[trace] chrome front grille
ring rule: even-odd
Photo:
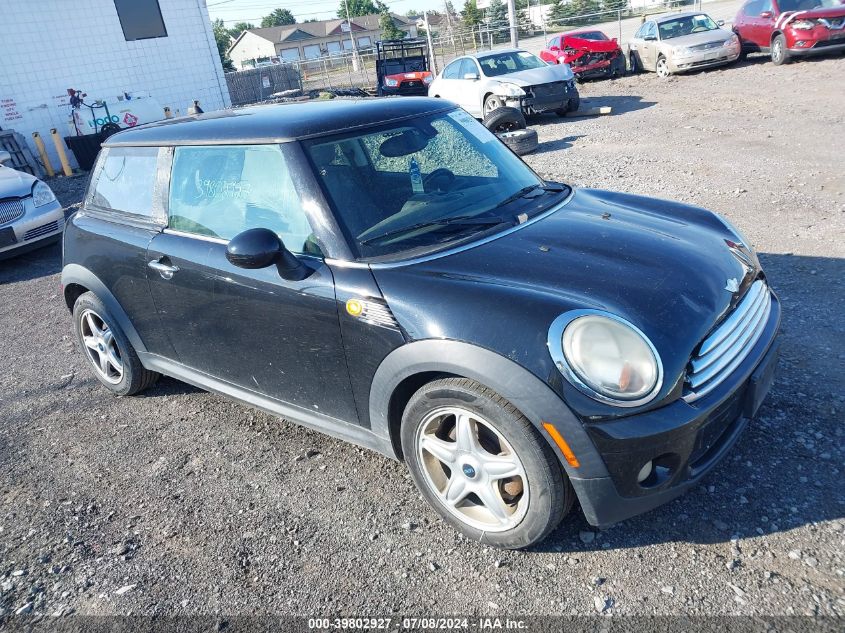
[[[708,50],[716,48],[719,48],[723,46],[723,42],[721,40],[716,42],[709,42],[704,44],[692,46],[689,49],[699,51],[702,50]]]
[[[37,227],[26,232],[23,239],[25,241],[36,239],[55,231],[58,229],[58,220]]]
[[[771,295],[765,281],[757,280],[751,286],[744,297],[729,316],[701,343],[697,355],[691,359],[686,379],[688,393],[684,397],[686,401],[690,402],[702,397],[714,389],[737,368],[758,340],[764,329],[771,311]]]
[[[24,215],[24,207],[23,200],[15,198],[13,199],[8,199],[0,200],[0,225],[6,224],[15,221]]]

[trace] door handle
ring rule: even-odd
[[[149,267],[157,271],[163,279],[167,280],[171,279],[175,273],[180,269],[176,266],[166,264],[159,260],[153,260],[148,263]]]

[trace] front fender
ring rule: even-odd
[[[546,384],[515,362],[491,351],[467,343],[450,340],[420,340],[397,348],[384,359],[375,373],[370,391],[369,410],[372,431],[379,437],[391,438],[390,404],[392,395],[404,380],[423,373],[446,373],[472,379],[495,391],[508,400],[528,418],[553,449],[570,478],[595,478],[609,476],[604,463],[578,419],[559,396]],[[565,461],[559,450],[542,426],[543,421],[552,423],[563,436],[580,462],[579,468],[575,468]]]
[[[100,279],[89,270],[77,264],[68,264],[63,267],[61,275],[61,284],[65,289],[72,284],[79,285],[94,293],[101,300],[127,337],[135,350],[140,353],[147,352],[146,348],[131,321],[112,293]],[[70,309],[74,307],[69,304]]]

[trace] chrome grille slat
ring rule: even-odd
[[[751,310],[746,311],[740,322],[738,322],[732,332],[715,347],[705,354],[700,354],[697,358],[692,361],[693,372],[697,374],[708,368],[723,355],[729,348],[734,346],[740,339],[751,327],[752,331],[758,323],[761,313],[765,309],[766,303],[766,293],[761,293],[758,298],[754,299],[754,303]]]
[[[683,397],[690,402],[702,397],[714,389],[739,366],[760,338],[771,313],[771,295],[764,281],[757,280],[731,315],[701,344],[699,353],[691,361],[686,380],[689,392]]]
[[[58,221],[54,221],[29,230],[24,234],[23,241],[28,241],[50,233],[58,229]]]
[[[5,199],[0,201],[0,226],[15,221],[24,215],[24,208],[23,199]]]
[[[699,356],[703,356],[707,354],[729,336],[746,314],[752,307],[753,303],[765,294],[766,286],[762,281],[757,281],[752,285],[747,294],[733,312],[702,344],[699,351]]]
[[[364,321],[384,327],[398,328],[398,325],[389,308],[386,305],[369,300],[362,303],[364,308],[360,318]]]

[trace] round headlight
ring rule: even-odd
[[[638,406],[651,400],[662,384],[662,367],[656,351],[645,335],[632,325],[613,315],[586,311],[564,314],[557,319],[550,330],[549,345],[559,368],[576,387],[594,398],[620,406]],[[555,355],[555,345],[561,351]]]

